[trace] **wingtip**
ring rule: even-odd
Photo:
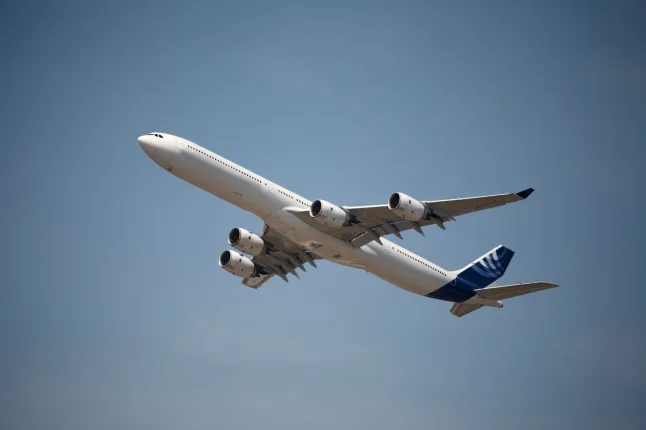
[[[531,195],[534,191],[534,189],[533,188],[529,188],[527,189],[517,193],[516,194],[523,199],[525,199]]]

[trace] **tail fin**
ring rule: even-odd
[[[466,284],[472,289],[481,289],[486,287],[498,279],[503,276],[515,252],[502,245],[500,245],[478,259],[461,270],[457,275],[458,281]]]

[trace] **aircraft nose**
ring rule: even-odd
[[[138,138],[138,141],[140,145],[144,151],[150,151],[155,145],[154,139],[153,136],[149,135],[143,135]]]

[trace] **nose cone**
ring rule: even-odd
[[[173,145],[173,141],[169,135],[163,135],[160,133],[153,133],[151,134],[143,135],[138,138],[138,141],[145,154],[161,167],[170,171],[178,153],[179,153],[178,149]]]
[[[140,145],[144,151],[149,152],[154,149],[155,145],[155,140],[154,136],[148,135],[143,135],[138,138],[138,141]]]

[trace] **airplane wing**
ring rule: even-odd
[[[502,286],[496,286],[480,289],[476,289],[475,292],[481,297],[493,300],[502,300],[547,289],[558,287],[558,285],[547,282],[530,282],[532,283],[517,284]]]
[[[243,279],[242,284],[255,289],[259,288],[272,277],[276,275],[288,283],[287,274],[291,273],[297,277],[299,277],[295,269],[299,268],[305,272],[304,264],[308,263],[313,267],[317,267],[314,260],[321,258],[287,239],[277,231],[265,224],[261,234],[266,246],[266,253],[253,257],[251,260],[265,272],[256,276]]]
[[[421,227],[435,224],[444,229],[444,222],[454,221],[456,217],[470,213],[500,206],[510,203],[526,199],[534,190],[530,188],[518,193],[513,193],[446,200],[422,201],[431,216],[416,223],[405,220],[385,205],[365,206],[343,206],[344,210],[351,215],[353,221],[350,225],[338,228],[328,227],[318,222],[311,217],[308,210],[294,209],[289,211],[306,223],[335,237],[351,242],[354,247],[358,248],[372,241],[379,241],[380,237],[389,234],[394,234],[401,237],[399,232],[414,229],[423,235]]]

